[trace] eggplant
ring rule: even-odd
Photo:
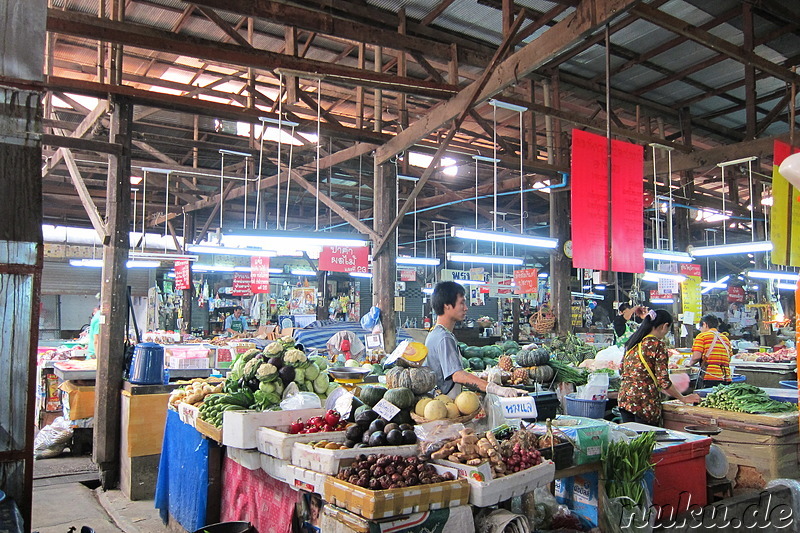
[[[279,371],[279,375],[284,385],[287,385],[295,380],[295,369],[291,366],[286,365],[282,367]]]
[[[359,441],[362,439],[364,432],[363,428],[357,425],[354,425],[347,428],[345,432],[345,438],[352,441]],[[351,445],[347,447],[352,447]]]
[[[385,430],[385,423],[382,418],[378,418],[370,423],[369,428],[368,426],[367,432],[372,434],[373,433]]]
[[[273,365],[279,370],[283,367],[283,359],[278,356],[274,356],[276,357],[271,357],[267,362]]]
[[[387,438],[383,431],[374,431],[369,437],[368,445],[371,447],[382,446],[387,446]]]
[[[372,422],[379,418],[379,414],[370,409],[367,409],[355,416],[355,423],[365,428],[369,427]]]
[[[402,432],[398,429],[393,429],[386,433],[386,440],[389,446],[398,446],[404,444]]]
[[[417,440],[417,436],[413,430],[403,430],[401,434],[402,438],[403,444],[416,444]]]

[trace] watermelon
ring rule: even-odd
[[[486,358],[496,358],[503,355],[503,351],[501,347],[496,345],[492,345],[488,346],[484,346],[481,350],[481,357]]]
[[[498,362],[498,360],[493,358],[483,358],[484,367],[495,366],[497,366]]]
[[[466,343],[460,342],[458,343],[458,347],[461,353],[465,352],[464,351],[468,346]]]
[[[483,354],[482,347],[468,346],[463,350],[463,356],[469,359],[474,358],[481,358]]]
[[[462,368],[467,368],[469,367],[469,363],[467,359],[468,358],[462,357],[461,356]]]
[[[470,368],[474,371],[484,371],[485,367],[484,361],[478,357],[473,357],[468,360]]]
[[[508,340],[510,341],[505,341],[502,345],[503,353],[507,355],[512,355],[517,353],[521,349],[518,343],[512,340]]]

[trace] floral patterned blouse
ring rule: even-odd
[[[668,356],[665,343],[652,335],[647,335],[641,343],[630,350],[624,355],[621,370],[621,384],[618,393],[618,405],[629,412],[646,420],[652,425],[659,425],[661,420],[661,391],[668,388],[671,384],[668,371]],[[641,346],[643,356],[658,381],[658,387],[639,358],[639,346]]]

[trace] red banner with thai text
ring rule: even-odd
[[[513,276],[515,287],[514,294],[538,294],[538,269],[521,269],[514,271]]]
[[[350,247],[344,246],[323,246],[319,259],[319,270],[350,273],[351,272],[369,272],[369,246]]]
[[[269,278],[270,258],[263,256],[251,256],[251,265],[250,286],[252,294],[265,293],[269,293]]]
[[[644,252],[643,189],[643,174],[644,152],[642,146],[613,139],[612,143],[611,210],[611,226],[612,238],[611,271],[618,272],[641,273],[645,270]]]
[[[736,286],[728,285],[727,289],[728,297],[728,302],[745,302],[745,292],[744,288]]]
[[[232,295],[237,296],[249,296],[252,294],[250,284],[251,286],[251,279],[250,274],[246,273],[234,273],[232,288]]]
[[[175,278],[175,288],[178,290],[187,290],[191,289],[190,260],[174,260]]]
[[[609,270],[609,211],[607,153],[607,142],[604,137],[576,129],[572,133],[571,190],[572,237],[573,247],[573,266],[577,268],[588,268],[598,270]]]

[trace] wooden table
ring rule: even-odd
[[[728,477],[735,478],[740,467],[748,467],[758,472],[765,482],[773,479],[786,478],[795,479],[800,468],[800,432],[798,432],[798,412],[755,415],[687,405],[677,401],[670,401],[663,404],[664,427],[681,431],[688,425],[717,425],[724,431],[712,437],[713,443],[719,445],[725,453],[730,465]]]

